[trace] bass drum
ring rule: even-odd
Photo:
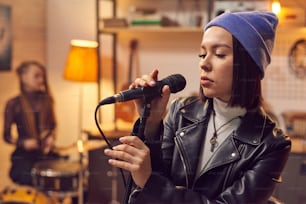
[[[55,202],[52,200],[42,192],[38,191],[34,188],[25,186],[20,186],[22,187],[6,187],[0,194],[0,204],[52,204]]]

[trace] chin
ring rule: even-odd
[[[204,89],[203,88],[203,93],[205,97],[210,98],[216,97],[214,96],[216,95],[212,92],[208,90]]]

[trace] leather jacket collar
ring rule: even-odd
[[[267,126],[272,124],[267,124],[268,120],[266,114],[261,110],[255,110],[253,111],[248,111],[243,118],[242,122],[236,132],[237,134],[234,135],[234,138],[244,143],[252,145],[258,145],[262,139],[265,128],[267,128]],[[183,117],[191,122],[198,122],[203,120],[206,116],[208,109],[210,101],[203,102],[199,99],[191,100],[185,103],[186,104],[179,109]],[[252,133],[252,135],[249,134]]]

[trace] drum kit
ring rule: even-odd
[[[83,194],[84,186],[86,186],[87,168],[83,161],[83,152],[98,149],[106,146],[106,142],[102,140],[88,140],[87,142],[79,141],[71,145],[64,147],[57,147],[56,150],[60,155],[65,155],[76,152],[80,153],[80,157],[79,161],[72,161],[60,159],[58,160],[47,160],[36,163],[32,169],[32,176],[33,186],[22,186],[6,187],[0,194],[0,204],[51,204],[66,203],[67,197],[70,202],[72,197],[78,197],[78,204],[83,203]]]

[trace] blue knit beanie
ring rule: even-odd
[[[261,74],[263,79],[265,69],[271,61],[271,57],[270,56],[273,48],[276,28],[278,23],[278,20],[275,14],[271,12],[260,12],[254,11],[252,12],[244,12],[228,13],[224,13],[219,16],[215,18],[205,26],[204,30],[206,30],[212,26],[218,26],[223,28],[230,32],[242,45],[253,59],[260,69]]]

